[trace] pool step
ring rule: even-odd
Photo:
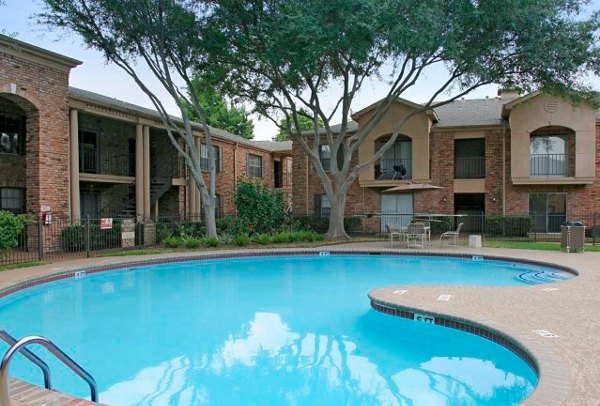
[[[549,271],[535,271],[531,271],[525,272],[519,275],[518,279],[526,283],[532,284],[536,284],[551,283],[560,281],[565,280],[570,277],[565,275]]]

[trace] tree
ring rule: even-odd
[[[272,140],[277,142],[286,141],[290,140],[290,131],[293,127],[292,121],[288,118],[284,118],[279,121],[277,126],[279,130],[277,134]],[[298,114],[298,120],[299,128],[303,131],[310,131],[313,127],[313,121],[309,112],[305,109],[301,108]],[[318,125],[321,129],[324,124],[322,119],[318,118]]]
[[[215,158],[212,146],[212,139],[205,113],[195,92],[188,93],[181,91],[183,87],[192,88],[192,74],[199,72],[204,61],[203,44],[211,38],[204,35],[206,19],[211,13],[211,7],[201,2],[192,2],[185,0],[44,0],[46,10],[38,16],[41,22],[49,26],[67,29],[80,35],[86,45],[103,53],[107,60],[118,66],[132,78],[139,87],[149,98],[158,112],[173,146],[184,159],[202,196],[208,237],[216,236],[215,207]],[[209,163],[208,185],[202,174],[200,152],[196,145],[189,114],[184,105],[184,100],[194,113],[202,125],[203,141],[207,147]],[[181,116],[181,121],[168,114],[161,100],[140,75],[144,68],[148,69],[176,104]]]
[[[205,113],[207,122],[210,126],[225,130],[248,139],[253,139],[254,125],[249,117],[249,113],[242,107],[235,106],[232,102],[228,103],[226,99],[220,94],[206,81],[198,77],[194,77],[192,81],[192,87],[187,89],[188,97],[191,90],[195,92],[201,107]],[[200,119],[192,105],[183,100],[182,101],[191,120],[199,121]]]
[[[586,18],[581,11],[587,0],[388,0],[224,0],[217,3],[210,24],[219,46],[209,52],[210,64],[221,77],[222,91],[254,102],[257,111],[288,132],[307,154],[322,183],[331,205],[328,238],[347,238],[343,221],[347,191],[361,172],[383,156],[384,152],[392,146],[406,122],[414,116],[455,100],[484,85],[494,83],[527,91],[539,88],[555,94],[595,98],[597,94],[581,84],[586,73],[598,73],[598,13]],[[388,112],[396,100],[422,79],[424,72],[435,66],[445,69],[447,76],[413,111],[401,117],[388,141],[366,162],[352,163],[352,159],[369,134]],[[374,108],[369,120],[361,125],[356,132],[349,131],[349,114],[365,79],[376,76],[386,79],[387,94]],[[320,143],[329,143],[331,156],[338,156],[338,149],[344,152],[340,161],[333,160],[328,174],[319,160]],[[301,122],[303,108],[309,112],[313,124],[310,135],[303,133]],[[332,107],[322,98],[325,88],[338,93]],[[331,126],[334,117],[341,122],[339,126]]]

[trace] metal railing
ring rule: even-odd
[[[455,179],[464,179],[485,178],[485,157],[455,157]]]
[[[53,389],[52,388],[50,367],[40,358],[28,349],[26,348],[21,348],[20,352],[23,355],[42,370],[43,375],[44,379],[44,387],[49,390]],[[17,340],[11,335],[7,332],[3,330],[0,330],[0,338],[4,341],[10,346],[17,344]]]
[[[135,176],[135,155],[133,154],[105,155],[99,154],[97,149],[83,148],[80,151],[80,172],[85,173],[109,175],[122,176]]]
[[[395,159],[381,159],[375,163],[374,169],[375,171],[374,175],[376,180],[408,180],[412,179],[412,158],[406,158],[402,159],[399,158]]]
[[[566,154],[530,154],[530,176],[568,176],[568,160]]]
[[[66,366],[83,379],[88,385],[90,389],[91,399],[94,402],[98,402],[98,394],[96,380],[82,367],[65,353],[55,344],[47,338],[39,336],[28,336],[12,344],[5,354],[0,364],[0,405],[10,405],[10,397],[8,376],[9,368],[11,361],[16,354],[23,351],[31,344],[37,344],[44,347]],[[12,338],[9,334],[3,331],[3,336]],[[41,365],[35,360],[34,363],[39,366]],[[40,361],[39,357],[33,355]]]

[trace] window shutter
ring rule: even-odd
[[[314,197],[314,213],[313,213],[315,217],[320,217],[321,215],[321,195],[319,194],[315,194]]]
[[[247,177],[251,177],[250,170],[250,155],[248,152],[246,155],[246,175]]]
[[[222,170],[222,161],[221,157],[222,157],[221,147],[217,146],[215,146],[215,152],[216,168],[216,172],[221,172]]]

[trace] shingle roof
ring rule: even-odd
[[[161,119],[157,111],[103,95],[82,89],[70,87],[69,92],[72,98],[112,108],[118,110],[159,120]],[[291,151],[292,147],[290,142],[253,141],[218,128],[210,127],[212,135],[225,140],[273,152]],[[194,129],[202,130],[201,123],[191,122]],[[178,123],[183,123],[180,117],[170,116]]]
[[[487,98],[485,99],[464,99],[455,101],[437,108],[435,110],[439,118],[439,122],[434,126],[438,128],[453,127],[478,126],[501,125],[506,122],[501,116],[502,106],[513,99],[499,98]]]

